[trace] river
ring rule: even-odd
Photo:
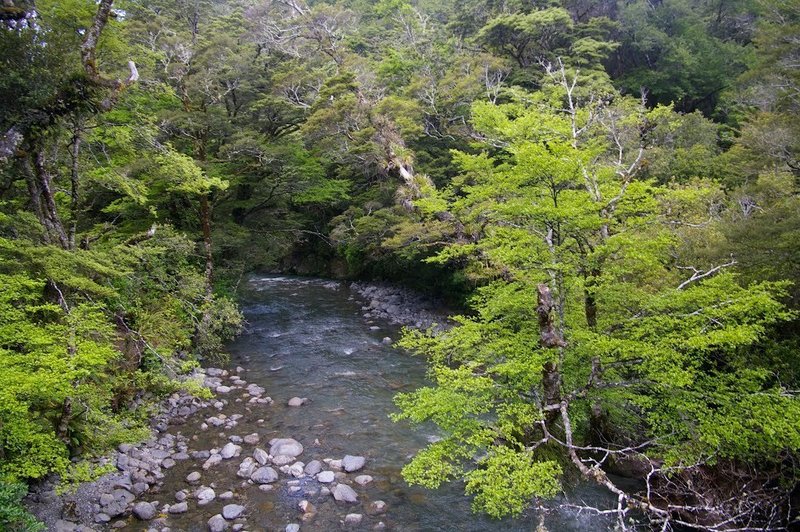
[[[472,513],[462,485],[448,485],[436,491],[406,486],[399,472],[413,453],[438,436],[433,427],[413,427],[406,423],[393,423],[388,415],[396,410],[391,399],[396,393],[415,389],[425,383],[425,361],[383,342],[383,338],[397,339],[398,327],[363,317],[362,302],[344,283],[278,276],[251,276],[242,291],[241,303],[247,323],[246,332],[228,347],[231,368],[243,367],[242,378],[265,388],[274,405],[249,405],[231,390],[224,412],[242,414],[235,429],[222,432],[217,427],[202,431],[195,422],[171,429],[190,438],[195,450],[224,446],[230,436],[257,433],[261,438],[259,446],[268,449],[271,438],[295,438],[305,449],[299,460],[341,459],[345,454],[365,456],[364,470],[346,475],[350,479],[364,473],[375,479],[364,487],[351,482],[360,499],[357,504],[336,502],[314,478],[302,478],[290,485],[290,478],[283,474],[273,490],[266,493],[236,477],[236,469],[243,458],[253,453],[251,445],[243,444],[242,455],[203,472],[203,484],[213,486],[218,494],[229,489],[236,495],[233,501],[217,501],[200,508],[191,503],[189,513],[167,517],[166,524],[173,530],[207,530],[206,522],[226,504],[234,501],[247,507],[245,530],[284,530],[288,523],[299,523],[303,531],[382,528],[407,531],[533,531],[539,518],[533,510],[516,519],[497,521]],[[545,523],[550,531],[608,530],[608,524],[589,514],[555,509],[549,512]],[[179,464],[168,472],[160,493],[147,498],[172,501],[171,494],[187,487],[184,477],[200,465],[192,460]],[[572,489],[569,500],[596,502],[601,495],[593,486]],[[299,501],[308,500],[315,509],[314,517],[302,523]],[[350,512],[364,515],[359,526],[341,524]],[[386,512],[372,514],[369,505],[378,500],[386,502]],[[286,406],[291,397],[307,398],[309,402],[299,407]],[[213,410],[201,413],[205,417],[217,413]]]

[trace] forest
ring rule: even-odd
[[[615,504],[580,510],[614,518],[618,530],[784,530],[800,525],[800,2],[790,0],[5,0],[0,9],[0,529],[42,530],[20,504],[29,487],[51,476],[78,483],[99,473],[86,464],[121,444],[147,438],[157,403],[177,390],[207,395],[200,382],[184,377],[202,365],[225,362],[225,345],[245,326],[236,291],[248,272],[279,272],[339,279],[389,281],[439,297],[458,312],[453,328],[406,329],[399,346],[426,359],[430,385],[398,394],[393,419],[408,426],[432,422],[445,436],[419,451],[402,469],[405,482],[433,489],[453,481],[471,498],[473,510],[500,519],[538,507],[578,482],[594,483],[610,493]]]

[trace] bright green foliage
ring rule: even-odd
[[[610,104],[570,97],[568,73],[538,94],[518,94],[518,100],[504,105],[474,104],[473,122],[482,134],[505,147],[494,155],[454,153],[464,172],[446,192],[433,196],[471,233],[479,236],[472,242],[449,244],[432,261],[468,260],[476,277],[501,279],[479,290],[472,303],[473,316],[458,318],[458,326],[446,332],[407,332],[400,345],[428,356],[436,386],[398,396],[399,419],[434,422],[445,434],[445,439],[420,453],[404,471],[407,480],[429,486],[462,477],[475,498],[475,507],[497,517],[520,512],[533,498],[555,495],[561,469],[543,452],[541,422],[558,434],[567,428],[547,420],[548,376],[557,378],[559,397],[583,398],[567,400],[572,437],[584,436],[599,428],[590,425],[584,400],[601,407],[616,438],[654,438],[647,455],[676,466],[725,459],[751,463],[775,460],[783,451],[800,451],[800,404],[777,380],[752,347],[763,341],[773,324],[792,318],[780,300],[785,294],[786,283],[740,285],[736,275],[721,273],[687,281],[692,269],[672,260],[682,236],[663,221],[691,217],[693,205],[705,197],[658,186],[635,175],[658,141],[658,124],[680,121],[668,108],[647,111],[617,95]],[[536,285],[549,285],[556,307],[552,320],[567,344],[559,350],[541,345]]]
[[[479,468],[467,474],[466,493],[475,495],[474,508],[493,517],[501,517],[509,513],[517,515],[527,508],[534,497],[549,498],[555,496],[561,488],[556,480],[562,469],[554,462],[535,462],[529,452],[517,452],[505,447],[496,447],[489,456],[478,462]]]
[[[22,507],[21,502],[27,491],[27,486],[19,483],[12,483],[0,482],[0,525],[2,529],[11,532],[37,532],[46,530],[44,524],[40,523],[29,513]]]

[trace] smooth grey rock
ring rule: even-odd
[[[257,433],[253,433],[245,436],[243,439],[244,442],[251,445],[254,445],[258,443],[260,439],[260,437]]]
[[[184,513],[188,511],[188,505],[185,501],[170,505],[168,512],[171,514],[179,514]]]
[[[332,471],[321,471],[317,476],[317,480],[322,483],[329,483],[334,481],[335,477],[335,473]]]
[[[222,448],[219,454],[224,459],[229,459],[235,456],[241,451],[241,447],[233,443],[229,442]]]
[[[105,523],[110,522],[111,518],[108,514],[104,513],[98,513],[97,515],[96,513],[94,520],[98,523]]]
[[[292,523],[294,524],[288,524],[285,529],[285,532],[299,532],[300,530],[300,524],[296,524]]]
[[[386,506],[387,506],[385,502],[381,500],[376,500],[370,504],[369,509],[370,513],[377,514],[382,513],[386,510]]]
[[[218,464],[222,461],[222,456],[219,454],[212,454],[204,463],[202,466],[202,470],[207,470],[214,466]]]
[[[182,490],[175,493],[174,497],[177,502],[182,502],[186,500],[188,496],[186,492]]]
[[[303,446],[298,441],[291,438],[280,438],[271,441],[270,454],[273,456],[283,455],[295,457],[303,453]]]
[[[293,397],[287,402],[288,406],[293,407],[298,407],[303,405],[307,402],[307,398]]]
[[[355,491],[349,486],[345,484],[339,483],[331,490],[335,500],[342,502],[346,502],[353,503],[358,502],[358,497]]]
[[[253,452],[253,458],[261,465],[266,465],[269,461],[269,456],[267,452],[260,448],[256,448]]]
[[[222,513],[223,517],[227,520],[233,520],[241,516],[245,512],[245,507],[241,505],[234,504],[230,504],[223,507]]]
[[[342,468],[347,472],[353,472],[361,469],[365,464],[365,458],[361,456],[346,455],[342,460]]]
[[[199,481],[201,477],[201,473],[200,473],[196,471],[193,472],[188,474],[185,480],[189,483],[194,483]]]
[[[318,460],[313,460],[305,466],[304,470],[307,475],[314,476],[322,470],[322,463]]]
[[[227,491],[222,493],[217,497],[221,500],[228,500],[233,499],[234,495],[232,491]]]
[[[363,518],[362,514],[351,513],[346,515],[344,520],[345,524],[351,525],[355,525],[360,524]]]
[[[360,475],[354,478],[356,483],[363,486],[373,481],[373,477],[369,475]]]
[[[210,532],[222,532],[224,531],[229,527],[223,516],[219,514],[216,514],[208,520],[207,524]]]
[[[138,519],[143,520],[148,520],[153,519],[157,513],[157,509],[149,502],[139,502],[134,505],[133,509],[133,513]]]
[[[198,504],[202,506],[208,504],[216,498],[216,493],[212,488],[208,487],[201,487],[195,494],[195,496],[198,500]]]
[[[167,458],[163,460],[162,465],[165,469],[169,469],[175,466],[176,463],[174,459],[171,458]]]
[[[228,394],[231,390],[231,387],[222,385],[223,386],[218,386],[215,391],[218,393]]]
[[[250,478],[254,482],[260,484],[267,484],[276,481],[278,478],[278,474],[273,468],[264,466],[266,467],[261,467],[254,471]]]

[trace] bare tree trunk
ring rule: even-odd
[[[65,249],[69,249],[69,244],[67,236],[58,214],[52,189],[52,177],[48,171],[43,148],[37,147],[32,155],[32,164],[29,158],[24,159],[21,163],[25,175],[31,202],[31,207],[45,231],[44,237],[45,243],[56,243]]]
[[[561,332],[556,327],[554,323],[554,314],[555,306],[549,287],[545,284],[538,284],[538,303],[537,312],[539,320],[540,334],[540,344],[546,348],[563,348],[567,345]],[[561,382],[560,365],[555,361],[550,361],[544,364],[542,377],[544,400],[545,406],[557,404],[561,401]],[[558,417],[558,412],[554,410],[548,410],[546,422],[551,423]]]

